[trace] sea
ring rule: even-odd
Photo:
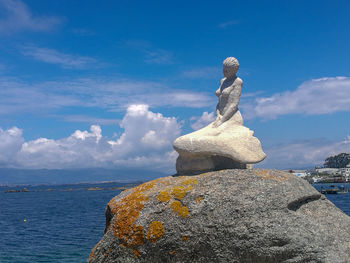
[[[129,184],[115,183],[97,184],[55,185],[4,187],[0,187],[0,263],[26,263],[31,262],[72,263],[87,262],[89,254],[94,245],[102,238],[105,225],[104,211],[107,203],[124,189],[133,186]],[[325,196],[345,213],[350,216],[350,192],[345,194],[335,194]],[[313,186],[318,190],[322,187],[326,188],[330,186],[326,184],[317,184]],[[350,184],[342,184],[345,188],[350,190]],[[8,192],[12,190],[23,192]],[[333,184],[339,186],[341,184]]]

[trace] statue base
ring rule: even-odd
[[[176,164],[177,175],[192,175],[199,174],[205,172],[222,170],[227,169],[252,169],[254,165],[250,164],[243,164],[226,157],[215,155],[211,156],[190,156],[182,157],[180,155],[177,159]]]

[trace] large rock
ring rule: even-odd
[[[91,251],[89,262],[120,262],[124,263],[133,262],[216,262],[298,263],[305,262],[318,262],[341,263],[350,262],[350,218],[337,208],[305,181],[287,173],[269,170],[237,170],[211,172],[195,176],[167,177],[148,182],[132,189],[126,190],[109,202],[106,211],[106,231],[102,239]]]

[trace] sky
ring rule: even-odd
[[[240,67],[237,74],[244,82],[239,107],[246,126],[256,133],[268,157],[255,167],[275,169],[295,169],[322,165],[326,157],[350,150],[350,1],[257,1],[89,1],[0,0],[0,168],[56,169],[101,167],[106,168],[134,168],[174,174],[177,154],[172,147],[172,142],[179,136],[203,127],[215,118],[216,90],[222,77],[222,60],[232,55],[240,61]]]

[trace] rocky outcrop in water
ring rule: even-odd
[[[236,169],[212,172],[194,176],[167,177],[148,182],[134,188],[126,190],[109,202],[106,211],[106,227],[105,234],[99,243],[92,249],[89,260],[90,263],[129,262],[204,262],[287,263],[316,262],[342,263],[350,262],[350,218],[337,208],[305,181],[287,173],[269,170],[241,170]]]

